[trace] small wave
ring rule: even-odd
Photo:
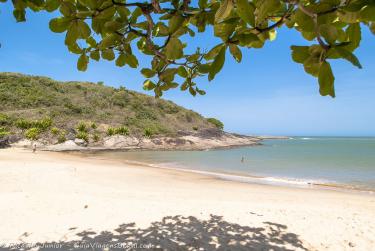
[[[150,167],[155,168],[186,172],[204,175],[224,180],[246,183],[259,184],[263,184],[283,186],[304,187],[306,188],[311,187],[317,187],[325,189],[333,189],[348,190],[373,194],[375,194],[375,189],[368,188],[355,186],[347,184],[337,183],[333,181],[323,180],[318,180],[302,179],[279,177],[263,176],[259,176],[247,174],[237,174],[221,172],[192,169],[177,166],[179,164],[175,162],[148,163],[139,161],[131,160],[121,160],[125,163]]]
[[[312,138],[304,137],[305,138],[301,138],[301,140],[312,140]]]

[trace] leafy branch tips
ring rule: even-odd
[[[197,87],[194,79],[208,75],[208,81],[212,81],[224,66],[227,52],[231,54],[236,62],[241,62],[244,48],[262,48],[268,40],[273,41],[276,37],[276,29],[284,26],[297,31],[308,41],[306,46],[291,46],[293,60],[303,65],[305,72],[318,78],[320,94],[334,96],[334,78],[329,60],[341,58],[348,61],[359,68],[363,67],[352,51],[360,46],[361,34],[361,27],[367,26],[375,34],[375,1],[351,0],[327,0],[323,1],[309,0],[200,0],[193,3],[189,0],[153,0],[149,2],[130,2],[123,0],[13,0],[14,16],[19,23],[25,21],[26,9],[37,11],[59,12],[60,16],[51,20],[49,24],[51,31],[65,34],[65,43],[70,52],[78,54],[77,69],[85,72],[90,61],[103,59],[115,62],[118,67],[139,68],[139,62],[133,51],[135,47],[142,53],[150,57],[150,67],[141,69],[141,73],[147,79],[144,83],[144,89],[154,91],[156,96],[160,97],[164,91],[179,87],[183,91],[187,90],[193,95],[206,93]],[[187,47],[188,38],[206,31],[208,26],[213,26],[214,36],[220,39],[220,43],[204,50],[197,47],[193,54]]]

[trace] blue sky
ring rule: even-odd
[[[375,136],[375,59],[374,49],[375,38],[364,26],[361,47],[355,52],[364,67],[361,71],[345,61],[333,61],[332,65],[336,78],[336,99],[319,95],[316,79],[304,73],[302,66],[292,62],[290,54],[290,45],[305,45],[306,43],[298,33],[285,29],[280,30],[275,41],[267,43],[263,49],[243,49],[243,61],[239,65],[228,54],[224,68],[211,83],[205,78],[199,80],[198,85],[208,93],[204,96],[191,97],[188,93],[176,90],[167,93],[164,97],[178,104],[196,111],[207,117],[216,117],[223,121],[227,131],[250,134],[289,135]],[[143,78],[138,70],[116,67],[113,62],[91,62],[87,72],[80,72],[76,70],[77,55],[70,54],[64,46],[64,34],[55,34],[49,31],[48,24],[51,14],[37,13],[28,13],[26,23],[16,23],[12,16],[9,3],[0,5],[0,71],[5,71],[47,76],[59,80],[104,81],[107,85],[116,86],[122,85],[129,89],[144,92],[142,88]],[[197,34],[196,38],[189,40],[189,46],[198,45],[208,49],[217,42],[208,36]],[[149,63],[148,58],[142,57],[139,62],[146,67]]]

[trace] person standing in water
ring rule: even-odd
[[[244,157],[242,155],[241,162],[242,163],[244,163]]]

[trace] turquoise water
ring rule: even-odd
[[[236,148],[221,150],[199,151],[142,151],[120,152],[103,152],[99,154],[131,161],[138,161],[163,167],[188,169],[213,173],[233,174],[239,176],[221,176],[231,179],[252,176],[251,181],[273,182],[307,185],[311,183],[341,185],[353,188],[368,190],[375,190],[375,138],[340,138],[318,137],[303,137],[284,140],[265,140],[261,146]]]

